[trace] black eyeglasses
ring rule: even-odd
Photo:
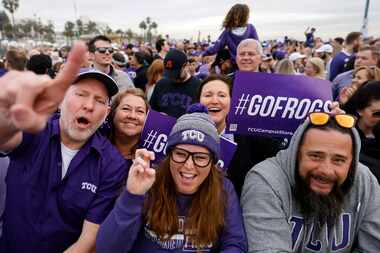
[[[193,162],[196,166],[201,167],[205,167],[209,165],[212,159],[212,155],[210,153],[196,152],[190,152],[186,150],[179,148],[175,148],[171,151],[170,156],[173,161],[177,163],[185,163],[188,159],[190,155],[191,157]]]
[[[94,49],[96,50],[96,51],[102,54],[106,53],[107,51],[110,55],[111,54],[115,51],[114,50],[112,47],[99,47]]]

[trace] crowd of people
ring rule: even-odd
[[[14,253],[33,252],[84,252],[346,252],[378,252],[380,244],[380,39],[367,39],[359,32],[351,32],[344,38],[339,37],[325,41],[318,37],[316,28],[306,28],[304,42],[291,39],[260,41],[255,25],[248,23],[250,11],[246,4],[236,4],[228,12],[223,22],[223,31],[215,43],[206,43],[157,39],[154,45],[144,43],[115,46],[106,35],[98,35],[86,42],[78,42],[71,47],[53,48],[36,48],[28,52],[18,48],[9,48],[0,64],[0,252]],[[287,147],[280,139],[269,136],[234,134],[226,132],[236,74],[240,72],[262,72],[272,75],[292,75],[325,80],[330,84],[333,103],[330,112],[312,112],[298,128]],[[138,147],[149,110],[154,110],[176,118],[176,122],[167,139],[166,156],[157,167],[151,168],[156,153]],[[221,170],[216,163],[221,158],[220,141],[222,137],[236,143],[236,150],[226,171]]]

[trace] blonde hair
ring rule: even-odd
[[[296,73],[293,62],[292,63],[289,59],[285,58],[286,59],[283,59],[277,63],[275,72],[281,74],[296,74]]]
[[[353,76],[355,76],[357,72],[359,72],[361,70],[366,70],[367,74],[367,78],[369,81],[372,80],[380,80],[380,68],[375,66],[370,66],[372,67],[366,66],[360,66],[362,67],[355,68],[354,73],[353,71]]]
[[[313,66],[313,67],[316,71],[317,72],[315,77],[322,79],[325,79],[325,68],[324,61],[318,57],[313,57],[308,60],[308,62],[310,62]]]

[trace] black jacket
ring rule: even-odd
[[[237,148],[235,153],[232,159],[229,167],[227,171],[228,178],[231,180],[235,187],[237,193],[240,199],[242,187],[244,183],[245,177],[248,172],[253,166],[262,161],[270,157],[275,156],[280,149],[281,145],[280,141],[276,139],[268,137],[254,136],[238,135],[234,135],[234,140],[237,144]]]

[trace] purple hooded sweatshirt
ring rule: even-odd
[[[232,30],[225,29],[219,37],[218,39],[212,47],[209,47],[203,55],[204,56],[212,55],[215,54],[222,49],[227,45],[231,54],[233,61],[235,61],[236,57],[236,55],[237,47],[242,40],[250,38],[254,39],[259,40],[258,35],[255,28],[252,24],[248,24],[246,29],[244,33],[240,35],[238,35]]]
[[[150,229],[148,224],[143,223],[143,215],[142,213],[145,195],[133,195],[126,190],[118,200],[114,208],[101,226],[97,236],[96,248],[98,253],[160,253],[169,252],[173,253],[190,252],[197,252],[197,248],[193,245],[183,230],[183,225],[185,220],[189,205],[192,199],[192,195],[180,195],[177,199],[177,203],[179,218],[179,231],[167,240],[160,240],[158,236]],[[242,218],[241,210],[237,196],[232,184],[228,179],[224,179],[224,186],[227,196],[227,204],[225,212],[225,226],[217,242],[210,245],[206,245],[200,249],[203,252],[240,253],[247,252],[247,241]],[[206,211],[212,211],[213,207],[204,207]]]

